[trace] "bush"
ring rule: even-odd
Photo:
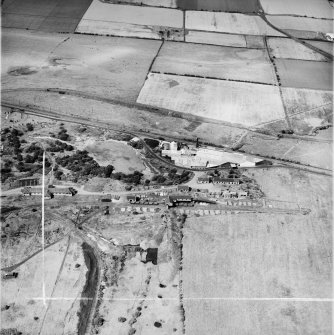
[[[34,129],[33,125],[31,123],[27,123],[26,126],[28,131],[33,131]]]

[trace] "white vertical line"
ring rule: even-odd
[[[42,273],[43,293],[43,303],[46,307],[46,302],[45,283],[45,274],[44,276],[45,268],[45,252],[44,241],[45,237],[44,234],[44,208],[45,184],[45,149],[43,152],[43,161],[42,180]]]

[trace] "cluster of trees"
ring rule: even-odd
[[[56,152],[73,151],[74,149],[74,147],[73,146],[63,142],[56,140],[55,142],[50,144],[48,149],[46,149],[50,152]]]
[[[147,145],[151,148],[153,149],[157,147],[158,147],[159,143],[160,142],[154,139],[146,138],[144,140]]]
[[[63,141],[68,141],[70,138],[69,134],[68,134],[66,129],[65,128],[61,126],[59,133],[58,131],[58,136],[57,138]]]
[[[72,155],[66,155],[62,157],[56,157],[56,163],[79,175],[84,176],[92,175],[90,176],[101,176],[101,177],[105,175],[104,167],[100,167],[98,163],[91,157],[89,156],[86,150],[81,151],[79,150]]]
[[[119,180],[124,182],[128,184],[137,185],[139,185],[141,182],[143,175],[142,173],[138,171],[135,171],[131,174],[126,174],[121,172],[113,173],[110,177],[116,180]]]
[[[126,174],[121,172],[113,173],[114,169],[112,165],[101,167],[93,158],[89,156],[86,150],[81,151],[79,150],[72,155],[66,155],[62,157],[56,157],[56,163],[65,168],[73,172],[79,176],[95,176],[99,177],[110,178],[122,181],[128,184],[135,185],[140,185],[143,174],[135,170],[132,174]],[[54,170],[56,178],[60,179],[63,174],[56,166]]]
[[[190,171],[183,170],[181,174],[178,174],[176,168],[171,168],[173,169],[170,169],[167,175],[161,175],[163,174],[153,176],[151,180],[157,184],[163,184],[167,185],[180,184],[184,183],[188,181],[191,173]]]

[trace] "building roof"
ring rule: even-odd
[[[180,190],[190,190],[190,187],[185,185],[178,185],[177,189]]]
[[[198,177],[198,180],[210,180],[210,177],[208,176],[202,176]]]
[[[69,188],[52,188],[48,190],[51,191],[49,192],[56,194],[72,194],[72,193]]]
[[[191,196],[183,195],[170,195],[169,198],[169,200],[173,202],[176,201],[192,201],[192,197]]]
[[[225,178],[217,177],[213,177],[213,179],[211,180],[218,182],[235,182],[235,181],[239,182],[241,180],[237,178]]]

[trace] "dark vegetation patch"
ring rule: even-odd
[[[27,66],[23,66],[25,67],[18,67],[10,68],[8,72],[6,72],[10,75],[14,76],[29,75],[37,73],[38,71],[31,68]]]
[[[177,0],[177,7],[186,10],[203,10],[207,11],[228,12],[253,13],[257,13],[259,9],[259,4],[257,0]]]

